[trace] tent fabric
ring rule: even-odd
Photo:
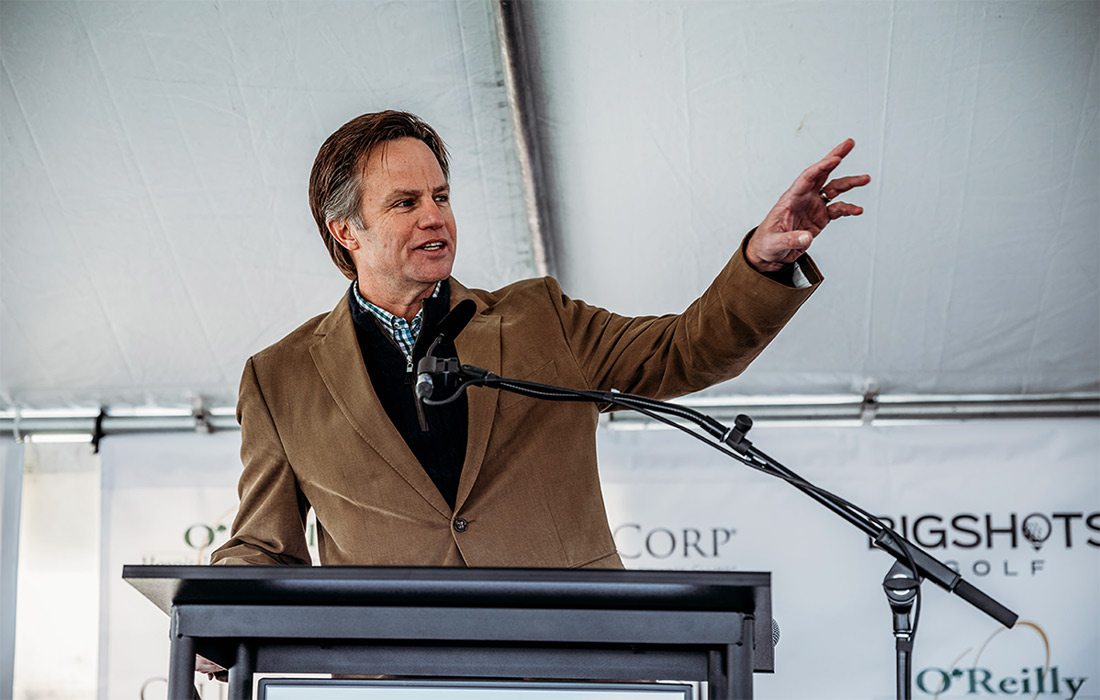
[[[863,217],[835,222],[811,251],[827,277],[822,289],[743,377],[719,391],[750,394],[862,392],[869,383],[885,393],[1018,394],[1096,390],[1100,376],[1100,144],[1098,139],[1100,8],[1096,3],[738,2],[565,3],[533,3],[539,74],[546,76],[539,110],[552,181],[549,188],[563,258],[562,283],[572,293],[629,313],[675,312],[703,288],[745,231],[758,223],[796,174],[849,135],[858,143],[841,174],[872,173],[872,184],[849,198],[867,209]]]
[[[193,395],[232,405],[244,358],[336,303],[348,284],[329,259],[309,212],[306,193],[310,168],[319,144],[344,121],[365,112],[398,107],[421,115],[443,134],[452,154],[455,203],[463,251],[456,273],[473,285],[497,285],[535,272],[512,127],[496,40],[493,6],[488,3],[352,3],[78,2],[6,2],[2,6],[3,115],[2,216],[2,398],[5,403],[34,407],[95,404],[186,404]]]
[[[668,2],[542,2],[523,4],[536,139],[544,169],[541,191],[558,274],[569,293],[626,314],[676,312],[691,301],[799,171],[848,135],[858,143],[843,171],[872,173],[873,184],[850,198],[868,209],[861,219],[836,222],[812,249],[827,282],[745,376],[712,394],[841,394],[876,385],[883,393],[1029,395],[1100,390],[1100,4],[1080,2]],[[537,271],[493,1],[448,2],[5,2],[0,5],[0,408],[117,405],[233,404],[244,358],[335,303],[347,284],[329,261],[309,214],[305,186],[315,150],[330,132],[356,114],[386,108],[409,109],[435,125],[449,144],[460,243],[456,274],[467,285],[493,287]]]

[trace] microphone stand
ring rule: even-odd
[[[884,578],[883,587],[890,607],[895,640],[897,700],[911,700],[912,653],[920,610],[920,584],[927,578],[945,590],[958,596],[1006,627],[1011,628],[1018,618],[1016,614],[966,581],[955,571],[860,507],[811,483],[753,445],[746,435],[754,424],[749,416],[737,415],[733,427],[728,427],[708,415],[685,406],[616,391],[586,391],[506,378],[481,368],[460,364],[457,358],[437,358],[430,353],[420,362],[420,373],[439,374],[455,378],[459,384],[454,394],[439,401],[420,396],[426,405],[441,405],[456,400],[466,388],[479,386],[507,391],[542,400],[600,403],[633,410],[683,431],[747,466],[783,480],[836,514],[866,534],[876,547],[893,556],[896,561]],[[689,422],[701,429],[700,433],[673,419]]]

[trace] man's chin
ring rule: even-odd
[[[434,266],[429,269],[423,269],[417,277],[417,280],[424,284],[435,284],[450,277],[453,265],[448,264],[444,266]]]

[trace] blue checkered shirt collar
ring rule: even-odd
[[[423,324],[424,311],[423,306],[410,322],[399,316],[393,314],[367,300],[361,295],[356,281],[352,281],[351,288],[354,300],[361,309],[367,311],[378,321],[380,326],[396,343],[407,359],[411,359],[415,344]],[[430,298],[438,297],[440,293],[442,282],[437,283]]]

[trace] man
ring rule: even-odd
[[[310,180],[310,207],[333,260],[353,284],[332,312],[315,318],[247,361],[237,411],[242,430],[241,504],[230,539],[211,556],[215,564],[309,564],[303,521],[309,508],[315,509],[321,564],[570,567],[622,568],[604,512],[595,459],[596,408],[587,404],[546,402],[478,387],[447,406],[422,406],[413,395],[414,368],[434,335],[432,329],[449,308],[469,298],[478,310],[468,327],[444,350],[503,376],[588,389],[612,389],[664,398],[696,391],[739,374],[781,328],[822,279],[804,252],[832,219],[863,213],[860,207],[831,199],[870,180],[867,175],[828,179],[855,144],[849,139],[802,173],[732,257],[707,291],[680,315],[629,319],[566,297],[552,278],[522,281],[493,292],[466,288],[450,276],[456,250],[456,224],[450,207],[447,154],[438,133],[412,114],[391,111],[363,115],[342,126],[320,147]]]

